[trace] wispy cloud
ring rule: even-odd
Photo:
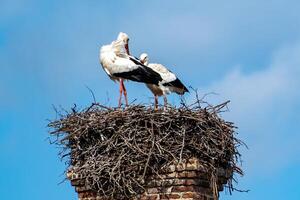
[[[251,149],[244,151],[245,166],[249,173],[267,173],[274,174],[277,170],[292,164],[300,162],[298,155],[300,151],[298,143],[300,139],[300,135],[292,132],[300,120],[296,110],[300,108],[300,94],[298,87],[300,84],[300,43],[295,45],[285,47],[274,53],[271,64],[267,67],[263,69],[250,74],[244,73],[237,67],[221,80],[213,83],[209,86],[202,89],[202,91],[211,92],[216,92],[220,94],[218,97],[215,96],[211,99],[219,101],[229,98],[232,102],[230,106],[230,113],[227,113],[225,117],[236,122],[239,127],[240,135],[248,144]]]

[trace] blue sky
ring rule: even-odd
[[[1,198],[6,199],[25,199],[37,200],[44,199],[76,199],[76,194],[68,182],[58,184],[63,178],[64,163],[57,156],[58,150],[47,142],[47,119],[54,119],[55,115],[52,105],[68,108],[75,103],[82,108],[93,100],[86,86],[93,90],[99,103],[115,106],[117,102],[118,86],[110,80],[100,67],[98,59],[99,47],[112,41],[121,30],[130,36],[130,51],[137,56],[143,52],[148,52],[151,61],[164,64],[177,73],[184,83],[199,89],[200,95],[213,91],[219,94],[209,96],[209,101],[216,103],[231,99],[230,112],[223,114],[224,118],[235,122],[238,127],[239,137],[248,144],[250,150],[242,149],[245,174],[240,180],[238,187],[242,189],[250,189],[250,193],[221,194],[221,199],[242,199],[246,200],[261,199],[300,199],[299,181],[300,151],[298,125],[300,121],[300,93],[298,89],[300,82],[300,2],[291,0],[257,1],[200,1],[196,0],[183,1],[166,0],[142,1],[102,1],[96,0],[82,1],[74,0],[70,1],[2,0],[0,4],[0,177]],[[127,82],[129,99],[147,103],[152,101],[151,94],[144,85]],[[178,98],[174,94],[169,98],[172,103],[178,102]],[[187,95],[187,99],[191,100],[193,95]]]

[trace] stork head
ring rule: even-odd
[[[128,55],[130,55],[129,50],[128,41],[129,43],[129,38],[127,34],[122,32],[120,32],[118,36],[117,40],[124,42],[124,46]]]
[[[140,60],[144,65],[148,65],[149,59],[148,60],[148,55],[146,53],[142,53],[140,56]]]

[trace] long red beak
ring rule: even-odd
[[[129,48],[128,44],[125,44],[125,48],[128,55],[130,55]]]

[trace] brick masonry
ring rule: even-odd
[[[210,185],[208,174],[203,171],[205,171],[197,159],[191,159],[186,162],[177,164],[178,165],[172,165],[165,169],[162,169],[162,172],[158,173],[161,175],[154,175],[148,178],[145,184],[146,191],[142,194],[131,199],[133,200],[168,200],[166,199],[175,200],[181,199],[184,200],[214,200],[214,197],[212,188]],[[78,199],[81,200],[107,200],[100,196],[89,188],[85,187],[83,181],[81,181],[81,177],[75,174],[71,171],[66,174],[68,178],[78,194]],[[231,172],[227,172],[221,169],[218,172],[218,192],[223,190],[223,185],[227,182],[227,178],[231,176]]]

